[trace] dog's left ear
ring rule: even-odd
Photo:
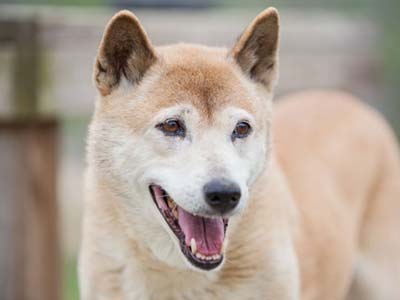
[[[274,8],[268,8],[258,15],[239,38],[236,44],[231,50],[229,55],[234,58],[241,68],[244,73],[248,75],[251,79],[264,85],[267,89],[272,90],[277,78],[278,56],[279,30],[279,16],[277,10]]]

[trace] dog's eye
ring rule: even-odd
[[[232,133],[232,138],[233,140],[237,138],[244,138],[248,136],[251,133],[252,129],[249,123],[245,121],[241,121],[237,123],[235,128],[233,132]]]
[[[185,128],[183,124],[180,120],[176,119],[168,119],[163,122],[157,125],[156,127],[164,133],[165,135],[170,136],[177,136],[184,137],[185,135]]]

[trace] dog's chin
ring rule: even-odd
[[[193,269],[207,271],[214,270],[221,266],[224,260],[224,246],[226,242],[225,237],[229,219],[221,217],[205,217],[192,214],[181,207],[174,201],[162,187],[152,184],[149,188],[155,204],[163,218],[175,237],[177,238],[180,250],[183,255]]]

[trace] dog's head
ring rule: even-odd
[[[247,204],[252,185],[260,174],[268,160],[270,104],[277,75],[278,15],[275,9],[271,8],[262,12],[248,27],[231,50],[183,44],[154,48],[135,15],[124,10],[112,18],[105,31],[94,68],[94,77],[100,96],[91,128],[89,143],[89,159],[91,166],[113,194],[113,200],[131,236],[142,242],[154,256],[172,266],[209,270],[217,268],[223,261],[227,242],[226,235],[232,233],[230,228]]]

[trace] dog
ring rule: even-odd
[[[83,232],[79,264],[81,300],[187,299],[202,300],[216,299],[333,300],[339,299],[400,300],[400,158],[398,145],[391,129],[378,113],[352,96],[339,91],[311,90],[294,94],[273,104],[272,99],[278,76],[279,18],[276,8],[268,8],[259,14],[245,30],[231,49],[179,44],[155,48],[135,15],[127,11],[117,13],[106,27],[94,66],[94,79],[99,95],[89,130]]]

